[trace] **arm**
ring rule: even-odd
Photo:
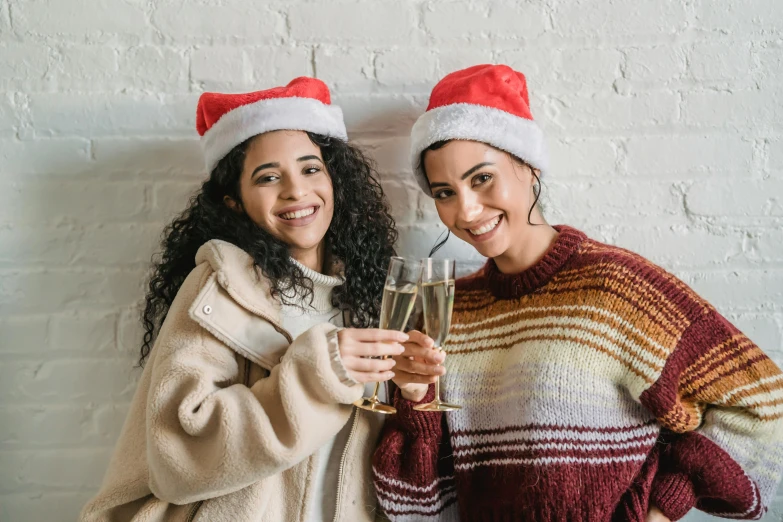
[[[660,468],[653,485],[651,500],[669,519],[678,520],[692,507],[720,516],[752,519],[762,517],[774,495],[783,470],[783,375],[778,367],[754,344],[714,310],[709,309],[689,326],[668,359],[658,380],[641,395],[641,402],[654,413],[664,428]]]
[[[161,350],[153,368],[147,405],[147,452],[150,488],[157,497],[173,503],[180,504],[227,494],[291,467],[317,450],[348,421],[351,411],[350,403],[362,396],[362,386],[338,369],[339,351],[336,328],[327,324],[316,326],[304,333],[291,344],[280,364],[274,368],[269,376],[247,388],[239,378],[235,353],[192,323],[177,329],[177,335],[160,338],[155,349]]]
[[[379,502],[386,515],[392,520],[458,520],[452,453],[445,418],[441,412],[422,412],[412,409],[416,404],[433,401],[435,388],[430,384],[446,372],[442,365],[446,354],[433,349],[434,341],[419,331],[408,331],[409,339],[404,344],[404,352],[395,358],[394,379],[397,388],[393,395],[397,414],[386,422],[373,463],[373,473]]]
[[[458,520],[453,460],[445,419],[441,412],[420,412],[412,409],[416,403],[404,398],[398,388],[394,395],[394,404],[398,413],[386,423],[373,460],[373,476],[379,503],[389,520],[424,520],[441,521]],[[421,402],[428,402],[434,399],[434,387],[431,386]]]

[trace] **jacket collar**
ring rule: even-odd
[[[199,248],[196,255],[196,265],[208,262],[216,275],[218,283],[227,291],[236,302],[249,311],[266,318],[270,319],[275,323],[280,324],[280,306],[277,300],[272,296],[270,281],[262,275],[250,255],[238,247],[228,242],[220,240],[210,240]]]

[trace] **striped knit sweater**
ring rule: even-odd
[[[444,400],[462,405],[463,410],[446,414],[417,411],[396,392],[397,415],[387,423],[374,459],[374,476],[380,504],[392,521],[566,521],[643,520],[651,502],[672,519],[677,520],[693,507],[725,517],[754,519],[764,515],[783,471],[783,374],[763,352],[681,281],[633,253],[588,239],[581,232],[563,226],[549,251],[535,266],[517,275],[501,274],[491,259],[480,272],[458,281],[443,389]]]

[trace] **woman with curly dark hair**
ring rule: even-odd
[[[347,142],[341,110],[331,104],[328,88],[318,80],[299,77],[284,87],[240,95],[206,93],[200,98],[197,119],[210,176],[185,211],[166,228],[162,256],[155,262],[143,315],[145,331],[139,362],[145,369],[100,493],[82,510],[82,521],[193,521],[374,520],[375,500],[370,477],[370,455],[382,424],[378,414],[357,410],[350,405],[362,396],[364,384],[391,379],[394,361],[408,335],[375,328],[385,274],[397,235],[382,190],[366,157]]]

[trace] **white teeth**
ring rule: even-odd
[[[309,208],[298,210],[297,211],[280,214],[280,217],[287,220],[300,218],[311,215],[316,211],[315,207],[309,207]]]
[[[486,233],[492,230],[496,227],[500,220],[500,216],[498,216],[483,226],[477,229],[468,229],[472,235],[481,235]]]

